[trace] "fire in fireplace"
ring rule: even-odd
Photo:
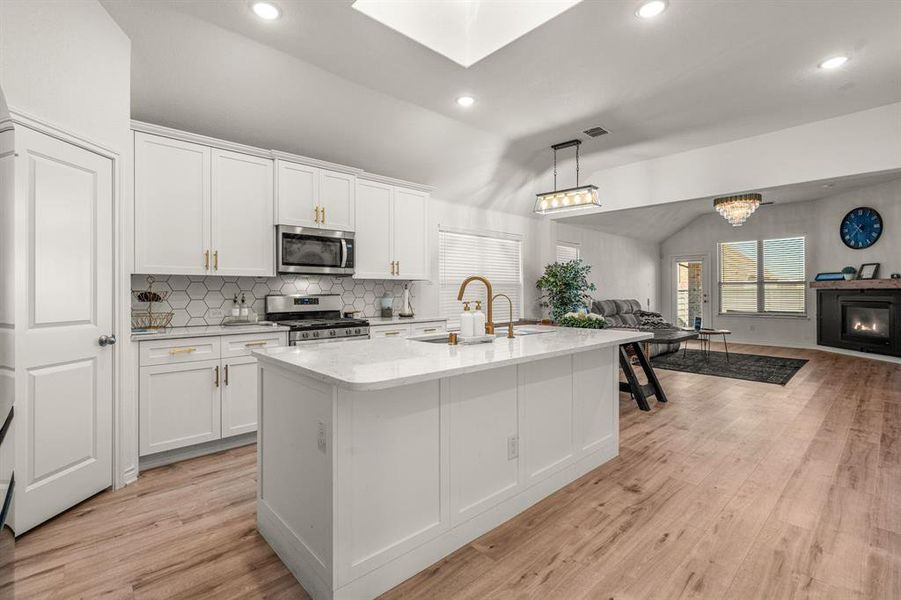
[[[818,303],[817,343],[823,345],[901,357],[901,290],[897,289],[834,290],[820,289],[817,293]]]

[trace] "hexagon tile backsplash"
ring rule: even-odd
[[[174,313],[172,326],[218,325],[231,310],[234,296],[244,294],[247,302],[262,319],[265,311],[264,298],[270,294],[340,294],[344,303],[344,311],[362,311],[364,316],[378,316],[380,312],[380,298],[387,292],[393,296],[395,314],[401,307],[404,281],[356,280],[349,277],[282,275],[275,277],[231,277],[209,276],[154,275],[153,290],[170,292],[166,302],[154,304],[154,312],[165,312],[170,310]],[[131,275],[132,290],[147,290],[147,275]],[[415,310],[417,284],[410,281],[411,296]],[[139,302],[133,298],[132,308],[146,308],[146,304]],[[213,316],[210,311],[220,308],[223,316]]]

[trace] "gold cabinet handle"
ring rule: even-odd
[[[219,263],[219,254],[218,250],[217,250],[213,252],[213,258],[214,270],[218,271]]]
[[[177,348],[172,348],[168,351],[170,355],[175,355],[185,353],[192,353],[196,351],[196,347],[179,347]]]
[[[224,367],[224,383],[227,387],[229,384],[229,366],[227,363]]]
[[[400,334],[400,332],[396,331],[392,331],[390,332],[386,332],[385,335],[386,337],[391,336],[396,336]]]
[[[321,207],[321,224],[325,224],[326,222],[326,209],[325,207]]]
[[[400,274],[400,266],[399,268],[400,262],[398,261],[396,261],[396,272],[395,274],[399,276]]]
[[[256,347],[265,346],[269,342],[265,341],[259,341],[255,342],[249,342],[245,343],[245,348]]]
[[[220,374],[220,369],[218,365],[214,368],[215,376],[215,380],[214,378],[215,386],[219,388],[220,382],[220,378],[219,380]]]
[[[431,333],[437,331],[437,328],[428,328],[423,330],[424,333]]]
[[[204,251],[204,270],[209,270],[210,264],[210,255],[209,250],[205,250],[207,251]]]
[[[320,223],[320,215],[319,210],[320,212],[320,206],[316,206],[314,210],[315,214],[315,221],[317,224]]]

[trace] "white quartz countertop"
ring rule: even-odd
[[[260,350],[253,353],[260,361],[290,369],[323,382],[358,391],[370,391],[388,388],[604,348],[651,338],[651,333],[608,329],[598,330],[528,326],[528,330],[545,332],[508,339],[500,336],[494,343],[451,346],[445,343],[427,343],[411,339],[385,338],[325,343],[312,343],[299,346]]]
[[[232,335],[259,333],[267,333],[275,331],[288,331],[289,327],[273,324],[258,323],[253,325],[225,326],[220,325],[172,327],[140,333],[132,332],[131,339],[134,341],[153,340]]]
[[[364,317],[372,327],[373,326],[407,324],[429,322],[445,322],[448,320],[444,317],[432,316],[417,316],[404,318],[396,317],[397,316],[388,318],[384,317]]]

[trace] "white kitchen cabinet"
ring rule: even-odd
[[[370,326],[370,338],[374,339],[381,338],[406,338],[411,336],[411,329],[409,325],[386,325],[384,326]]]
[[[257,360],[251,356],[239,358],[228,359],[222,361],[223,376],[223,385],[221,389],[221,437],[224,438],[245,433],[256,431],[257,425],[257,401],[258,389]]]
[[[392,216],[393,186],[370,181],[358,180],[356,184],[356,221],[359,225],[355,234],[356,253],[354,277],[358,279],[389,279],[393,277]]]
[[[259,348],[288,346],[287,331],[277,331],[174,339],[145,340],[140,342],[139,391],[139,449],[141,457],[251,432],[257,429],[257,360],[250,353]]]
[[[277,160],[277,222],[281,225],[287,225],[345,231],[354,231],[355,215],[355,175],[282,160]]]
[[[213,186],[212,191],[211,230],[212,268],[216,275],[274,276],[273,172],[272,160],[217,149],[213,149],[212,157]]]
[[[304,227],[319,227],[318,209],[319,189],[319,175],[320,169],[311,166],[280,160],[276,162],[277,178],[277,224]]]
[[[446,319],[424,322],[408,323],[370,324],[370,338],[396,337],[405,338],[413,336],[423,336],[436,335],[447,331]]]
[[[400,279],[419,280],[428,278],[427,234],[428,230],[427,213],[428,194],[419,191],[397,187],[394,191],[393,222],[393,237],[395,268],[395,276]]]
[[[209,441],[221,438],[220,395],[221,368],[218,360],[210,360],[144,367],[140,369],[139,403],[140,407],[140,454],[145,455]]]
[[[209,269],[211,190],[211,151],[208,147],[182,141],[136,132],[134,137],[135,267],[137,273],[190,274],[209,274]]]
[[[273,189],[273,167],[270,159],[212,148],[204,145],[135,131],[135,273],[162,274],[271,276],[275,273]]]
[[[319,196],[320,216],[320,228],[343,231],[355,231],[355,175],[325,170],[320,170]]]
[[[420,191],[367,180],[357,180],[356,216],[356,248],[357,258],[354,277],[358,279],[389,279],[412,280],[428,279],[428,194]]]

